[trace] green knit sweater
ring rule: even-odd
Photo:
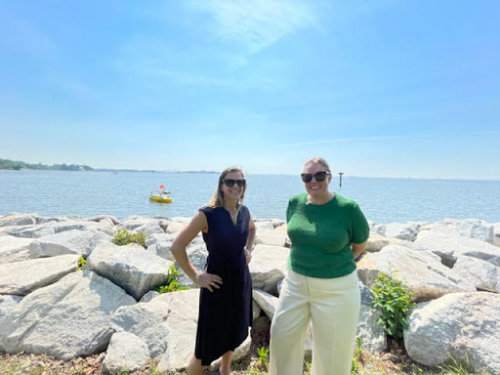
[[[307,276],[321,278],[331,278],[344,276],[353,272],[356,268],[352,251],[350,247],[351,243],[364,243],[369,237],[369,227],[366,219],[357,203],[336,193],[330,201],[322,205],[315,205],[307,202],[307,192],[290,197],[287,209],[287,230],[291,243],[291,249],[287,264],[293,271]]]

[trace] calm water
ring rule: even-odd
[[[121,172],[117,174],[106,172],[15,171],[0,171],[0,216],[11,212],[34,213],[44,216],[56,216],[77,215],[88,217],[100,214],[109,214],[121,219],[133,214],[148,217],[158,215],[170,217],[179,216],[190,217],[208,200],[215,190],[218,175],[206,173]],[[436,180],[343,177],[343,185],[340,189],[337,175],[330,186],[333,190],[357,201],[367,217],[377,223],[404,222],[412,220],[423,221],[434,221],[446,218],[477,218],[492,222],[500,222],[500,181]],[[285,218],[285,209],[289,195],[303,191],[303,185],[298,176],[280,175],[247,175],[248,186],[245,201],[254,218]],[[148,201],[149,194],[158,187],[162,182],[172,193],[173,204],[162,204]]]

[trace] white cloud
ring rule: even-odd
[[[295,0],[193,0],[191,3],[193,8],[199,11],[209,13],[213,16],[214,27],[211,31],[218,37],[229,42],[243,44],[253,54],[275,43],[280,39],[300,29],[317,24],[315,14],[310,2]]]

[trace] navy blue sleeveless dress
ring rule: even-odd
[[[195,357],[201,360],[201,365],[206,366],[226,352],[235,350],[248,336],[248,330],[252,323],[252,283],[244,252],[244,248],[249,232],[250,213],[246,206],[241,206],[238,213],[236,226],[233,222],[228,211],[222,207],[204,207],[200,209],[206,216],[209,230],[203,236],[209,254],[207,260],[207,272],[219,275],[224,281],[219,290],[213,287],[214,293],[205,288],[200,288],[200,300],[195,352]]]

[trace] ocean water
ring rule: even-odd
[[[0,216],[11,212],[34,213],[43,216],[63,216],[76,215],[87,217],[102,214],[108,214],[123,219],[131,215],[172,217],[179,216],[190,217],[209,200],[216,188],[218,175],[211,173],[124,172],[114,173],[106,172],[28,171],[0,171]],[[437,180],[351,177],[343,175],[341,188],[338,176],[334,176],[330,188],[334,191],[353,199],[358,202],[367,218],[379,223],[418,221],[437,221],[446,218],[475,218],[493,222],[500,222],[500,181],[466,180]],[[244,200],[255,219],[285,218],[285,211],[288,198],[293,194],[303,192],[304,188],[299,176],[283,175],[246,175],[248,185]],[[162,182],[170,192],[173,202],[169,204],[150,202],[148,197]]]

